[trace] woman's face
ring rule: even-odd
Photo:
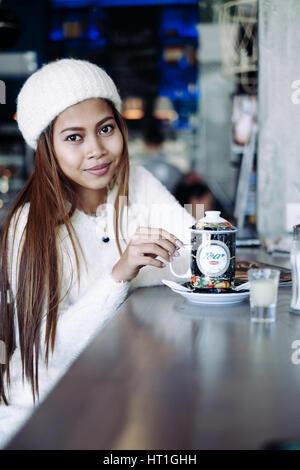
[[[64,174],[75,183],[79,193],[86,195],[97,192],[101,195],[101,190],[104,190],[114,175],[123,151],[123,137],[120,130],[117,125],[110,105],[103,99],[92,98],[71,106],[61,113],[55,120],[53,130],[53,140],[55,153],[59,164]]]

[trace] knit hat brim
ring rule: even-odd
[[[41,134],[58,115],[66,109],[71,106],[87,99],[94,98],[101,98],[110,100],[115,106],[118,111],[120,111],[122,102],[114,82],[104,70],[98,66],[87,61],[72,59],[61,59],[45,65],[29,77],[24,84],[17,98],[17,118],[18,126],[27,144],[34,149],[36,149],[38,140]]]

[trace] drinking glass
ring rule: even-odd
[[[260,269],[252,269],[248,270],[248,277],[250,284],[250,294],[251,320],[254,322],[274,322],[276,319],[276,311],[278,287],[279,282],[280,270],[276,269],[262,268]]]

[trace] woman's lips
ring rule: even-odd
[[[99,166],[99,168],[90,169],[84,170],[87,172],[91,174],[93,174],[99,176],[104,175],[109,169],[111,163],[107,163],[109,164]]]

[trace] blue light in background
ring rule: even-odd
[[[143,0],[98,0],[98,4],[101,6],[111,7],[118,6],[141,6],[162,5],[160,6],[168,5],[193,4],[198,4],[198,0]]]
[[[91,27],[88,31],[88,35],[89,39],[94,40],[96,40],[100,38],[100,34],[97,28],[95,27]]]
[[[52,6],[55,7],[67,7],[72,8],[89,6],[100,2],[94,2],[90,0],[51,0]]]
[[[168,5],[193,5],[197,5],[199,0],[51,0],[53,7],[65,7],[70,8],[90,6],[116,7],[117,6],[135,6]]]
[[[191,26],[193,27],[181,27],[179,28],[179,32],[180,36],[185,37],[198,38],[198,32],[195,26]]]
[[[163,38],[168,31],[174,32],[179,37],[194,38],[198,38],[198,33],[195,25],[199,22],[198,8],[185,8],[178,5],[173,4],[172,8],[171,6],[162,10],[160,29],[160,34]],[[174,37],[174,34],[171,35]]]
[[[50,33],[50,39],[54,41],[58,41],[63,39],[64,37],[64,35],[61,29],[53,29]]]

